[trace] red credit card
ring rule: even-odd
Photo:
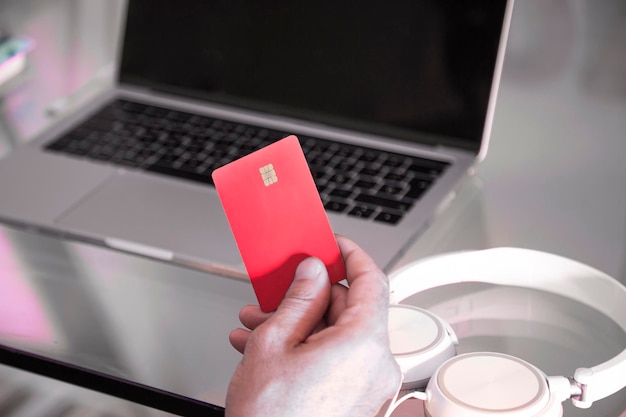
[[[215,170],[212,176],[243,261],[262,310],[268,312],[276,309],[284,297],[293,280],[296,268],[303,259],[312,256],[319,258],[326,264],[331,283],[336,283],[345,278],[345,265],[303,152],[296,136],[289,136]]]

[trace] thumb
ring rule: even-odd
[[[276,311],[268,321],[268,324],[282,330],[278,333],[284,338],[283,342],[287,344],[296,345],[304,341],[313,332],[324,316],[330,301],[330,285],[327,271],[323,262],[316,258],[311,257],[302,261],[296,269],[294,280],[285,297]]]

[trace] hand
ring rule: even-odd
[[[226,415],[230,417],[325,416],[372,417],[399,388],[402,374],[390,351],[388,335],[388,279],[367,254],[353,242],[339,235],[337,240],[346,264],[348,288],[339,284],[331,286],[323,263],[315,258],[307,258],[298,266],[293,284],[275,313],[264,313],[256,306],[243,307],[240,314],[242,324],[252,330],[240,329],[234,330],[230,337],[231,344],[244,355],[231,380],[226,399]]]

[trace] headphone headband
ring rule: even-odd
[[[456,283],[471,282],[527,288],[548,292],[575,300],[592,308],[611,318],[626,332],[626,288],[613,278],[584,264],[562,257],[538,251],[515,248],[496,248],[484,250],[450,253],[414,262],[390,274],[390,303],[397,304],[413,295],[433,288]],[[576,370],[574,378],[583,389],[583,395],[574,401],[577,406],[583,408],[590,406],[592,402],[608,396],[622,389],[626,384],[622,375],[626,375],[626,348],[619,355],[605,362],[591,368],[580,368]]]

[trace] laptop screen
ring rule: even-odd
[[[315,0],[261,2],[253,0],[129,0],[129,5],[120,72],[120,82],[227,104],[275,113],[406,140],[444,144],[477,151],[481,142],[506,4],[505,0],[461,2],[454,0],[403,0],[350,2]]]

